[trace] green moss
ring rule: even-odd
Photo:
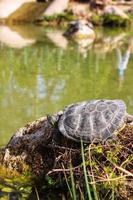
[[[9,199],[8,196],[15,192],[18,197],[22,197],[22,199],[27,199],[27,198],[31,192],[32,186],[32,179],[30,173],[29,174],[23,173],[21,174],[14,170],[10,170],[7,168],[3,166],[0,166],[0,185],[1,197],[2,195],[4,199]]]
[[[95,25],[101,25],[102,23],[102,17],[99,15],[95,13],[93,13],[91,18],[91,22]]]
[[[70,21],[75,20],[75,16],[70,12],[66,12],[59,14],[55,14],[51,16],[44,15],[42,19],[48,21],[60,20],[63,21]]]
[[[115,26],[124,27],[130,24],[131,23],[130,19],[126,18],[123,18],[119,16],[111,14],[107,14],[102,16],[102,21],[103,25],[108,26]]]
[[[56,181],[51,177],[47,175],[46,174],[45,179],[46,181],[48,186],[54,186],[56,183]]]
[[[41,21],[39,22],[42,26],[43,25],[50,27],[55,27],[60,25],[60,27],[65,28],[67,27],[68,23],[69,22],[74,20],[77,18],[70,12],[64,12],[64,13],[52,15],[53,16],[48,16],[44,15],[41,19]]]

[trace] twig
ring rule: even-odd
[[[123,175],[125,176],[121,176],[116,178],[111,178],[107,179],[99,180],[92,182],[90,182],[90,184],[94,184],[102,182],[106,182],[113,181],[119,181],[117,180],[125,178],[129,175]]]
[[[112,163],[115,167],[125,173],[129,176],[132,176],[133,178],[133,173],[132,173],[125,169],[116,165],[117,164]]]

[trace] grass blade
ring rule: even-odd
[[[73,198],[73,194],[70,187],[67,177],[65,170],[63,170],[64,175],[67,186],[68,187],[69,193],[71,197],[72,198]],[[65,169],[63,163],[62,165],[63,169]]]
[[[73,200],[76,200],[76,193],[75,184],[73,172],[72,167],[72,165],[70,165],[70,175],[72,187],[72,190]]]
[[[84,151],[83,142],[81,139],[81,151],[83,166],[83,168],[85,181],[87,192],[88,198],[89,200],[93,200],[91,194],[90,188],[89,184],[88,179],[86,168],[85,162]]]

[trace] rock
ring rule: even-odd
[[[25,3],[20,6],[22,7],[20,7],[10,15],[8,17],[6,20],[6,23],[15,23],[13,24],[20,22],[34,22],[42,16],[45,9],[46,9],[47,5],[47,3],[31,2],[29,3]]]
[[[52,16],[53,15],[62,13],[66,8],[67,10],[69,0],[54,0],[45,11],[44,14],[45,15]]]
[[[16,10],[23,4],[27,2],[36,2],[36,0],[0,0],[0,18],[6,18],[12,13]]]
[[[128,19],[128,17],[126,13],[118,8],[119,7],[113,6],[106,6],[104,10],[104,14],[110,14],[118,16],[125,19]]]
[[[78,39],[89,38],[95,38],[95,33],[93,29],[93,25],[89,22],[85,20],[77,20],[70,22],[69,26],[65,33],[63,34],[68,37],[71,36],[73,36]]]
[[[81,17],[84,18],[88,18],[89,19],[91,15],[91,13],[89,9],[89,7],[90,7],[88,3],[87,4],[83,3],[75,2],[77,1],[73,1],[69,3],[69,10],[72,11],[73,15],[74,15],[81,18]]]
[[[17,130],[16,132],[11,138],[7,145],[0,152],[0,165],[5,166],[3,167],[8,167],[9,170],[16,170],[19,172],[24,172],[28,170],[37,175],[44,174],[45,174],[54,167],[57,158],[61,152],[61,151],[64,152],[68,149],[74,148],[74,149],[78,147],[78,150],[80,145],[72,141],[68,140],[61,134],[59,134],[57,127],[53,127],[48,121],[46,117],[43,117],[33,122],[29,123],[25,126]]]
[[[127,14],[122,10],[119,7],[115,6],[106,6],[103,13],[102,20],[103,18],[102,23],[103,25],[108,26],[125,27],[130,24],[131,24],[131,21]]]

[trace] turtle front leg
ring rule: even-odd
[[[51,115],[47,114],[47,119],[50,124],[54,127],[55,127],[59,124],[58,123],[60,117],[63,113],[63,111],[59,111],[58,113]]]

